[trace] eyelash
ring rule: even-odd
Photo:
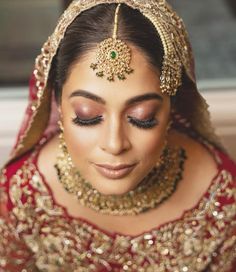
[[[82,126],[93,126],[99,124],[102,120],[101,121],[102,117],[103,116],[98,116],[92,119],[87,119],[87,120],[79,118],[77,115],[76,117],[72,119],[72,122],[77,125]]]
[[[139,120],[135,118],[128,116],[129,123],[136,127],[143,129],[150,129],[154,127],[159,124],[158,120],[155,119],[155,117],[142,121]],[[72,122],[77,125],[82,126],[94,126],[102,122],[102,116],[98,116],[92,119],[88,119],[86,120],[82,119],[77,116],[76,117],[72,119]]]
[[[135,118],[133,118],[129,116],[128,115],[128,119],[131,124],[139,128],[144,129],[150,129],[154,127],[159,124],[158,120],[153,117],[149,119],[141,121]]]

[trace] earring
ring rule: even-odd
[[[59,147],[64,151],[66,151],[66,146],[64,136],[64,128],[61,120],[59,120],[58,123],[59,129],[60,127],[60,132],[59,137],[60,143]]]
[[[173,122],[173,120],[171,120],[168,122],[167,129],[167,134],[169,132],[172,126]]]
[[[58,123],[59,129],[60,127],[61,132],[64,132],[64,128],[61,120],[59,120]]]
[[[64,135],[64,128],[61,120],[59,120],[58,123],[58,125],[60,129],[59,139],[60,143],[59,144],[59,148],[61,152],[61,158],[63,158],[66,162],[65,166],[66,164],[68,168],[67,170],[69,171],[73,167],[73,163],[71,158],[68,152],[68,151],[65,140]]]
[[[157,167],[161,167],[159,166],[162,165],[166,160],[167,155],[170,151],[170,146],[169,148],[168,143],[167,136],[170,130],[173,123],[173,122],[171,119],[168,123],[166,130],[166,135],[162,149],[162,150],[159,160],[156,164]]]

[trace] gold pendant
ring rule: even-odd
[[[106,74],[108,81],[114,81],[116,75],[119,80],[125,80],[126,78],[125,74],[131,74],[134,70],[130,67],[131,57],[131,48],[125,43],[119,39],[117,39],[118,15],[120,4],[118,4],[115,14],[115,20],[114,24],[113,37],[106,39],[98,45],[97,50],[96,59],[96,63],[93,63],[89,66],[94,70],[98,70],[95,74],[99,77],[104,77]]]
[[[96,74],[97,76],[102,77],[106,74],[109,81],[114,81],[116,76],[121,80],[125,80],[126,78],[125,74],[131,74],[134,70],[129,66],[131,61],[131,49],[125,43],[118,39],[109,38],[99,44],[97,52],[97,60],[96,64],[92,63],[90,67],[94,70],[98,69],[99,70]]]

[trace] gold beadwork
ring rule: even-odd
[[[58,123],[58,125],[62,133],[64,130],[64,128],[61,120],[59,120]]]
[[[113,37],[105,40],[98,45],[97,50],[96,63],[92,63],[90,67],[94,70],[99,70],[96,74],[98,77],[102,77],[106,74],[109,81],[114,81],[116,75],[121,81],[126,79],[125,73],[130,74],[134,71],[130,66],[131,58],[131,50],[129,46],[125,43],[119,39],[117,39],[118,18],[118,14],[120,6],[118,3],[115,13],[115,20],[114,24]]]
[[[0,222],[0,270],[6,271],[6,265],[15,265],[17,270],[22,254],[27,255],[29,249],[32,258],[24,256],[23,260],[30,260],[27,264],[30,271],[40,270],[41,271],[99,271],[108,270],[116,272],[120,271],[139,272],[151,271],[160,272],[166,271],[166,267],[170,271],[180,271],[188,266],[188,271],[204,271],[209,268],[215,272],[225,272],[231,269],[236,256],[235,246],[236,238],[233,234],[236,222],[236,196],[235,179],[225,168],[221,170],[211,184],[208,191],[202,196],[196,207],[187,210],[180,218],[136,235],[116,234],[106,232],[98,228],[82,218],[68,217],[65,209],[55,202],[51,192],[44,182],[42,176],[33,161],[40,150],[36,149],[12,177],[7,180],[6,191],[7,202],[13,203],[10,222],[1,217]],[[212,211],[223,212],[224,218],[217,218],[213,216]],[[9,243],[9,237],[14,238],[14,242]],[[19,248],[18,243],[25,246]],[[20,252],[16,251],[16,244]],[[20,200],[18,195],[22,195]],[[30,262],[33,258],[34,262]]]
[[[57,161],[55,165],[59,180],[67,191],[72,194],[76,195],[81,205],[89,207],[104,214],[121,215],[133,215],[142,213],[161,204],[173,194],[177,187],[178,182],[181,180],[182,176],[183,168],[186,157],[185,150],[179,147],[165,147],[161,156],[160,160],[152,170],[145,177],[136,188],[121,196],[109,195],[110,196],[103,195],[91,186],[90,183],[83,179],[73,163],[66,146],[63,133],[60,133],[60,151],[57,157]]]

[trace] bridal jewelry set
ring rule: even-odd
[[[61,128],[59,149],[60,149],[55,166],[59,180],[65,189],[70,193],[76,195],[81,205],[86,206],[103,214],[122,215],[135,215],[156,207],[162,203],[174,193],[177,187],[178,182],[181,180],[184,167],[184,163],[186,158],[185,149],[178,147],[165,147],[159,161],[148,174],[139,184],[136,188],[121,196],[111,195],[104,195],[99,192],[87,181],[81,176],[78,170],[74,165],[67,149],[63,134],[63,130],[61,122],[59,122]]]
[[[158,206],[171,196],[175,191],[179,182],[182,178],[186,157],[185,150],[180,147],[165,147],[159,161],[140,183],[138,184],[136,188],[121,196],[113,195],[104,195],[99,192],[87,181],[81,176],[78,170],[74,165],[67,149],[63,133],[63,127],[61,121],[58,122],[61,130],[60,137],[59,152],[55,166],[59,180],[65,189],[70,193],[76,195],[80,204],[87,207],[104,214],[117,215],[135,215],[145,212]],[[100,77],[107,76],[107,80],[114,81],[116,75],[121,81],[126,79],[125,74],[131,74],[134,70],[130,67],[131,57],[131,50],[127,44],[117,38],[118,12],[121,4],[118,4],[115,14],[113,37],[105,40],[98,45],[97,54],[97,62],[90,65],[91,69],[99,71],[95,74]]]

